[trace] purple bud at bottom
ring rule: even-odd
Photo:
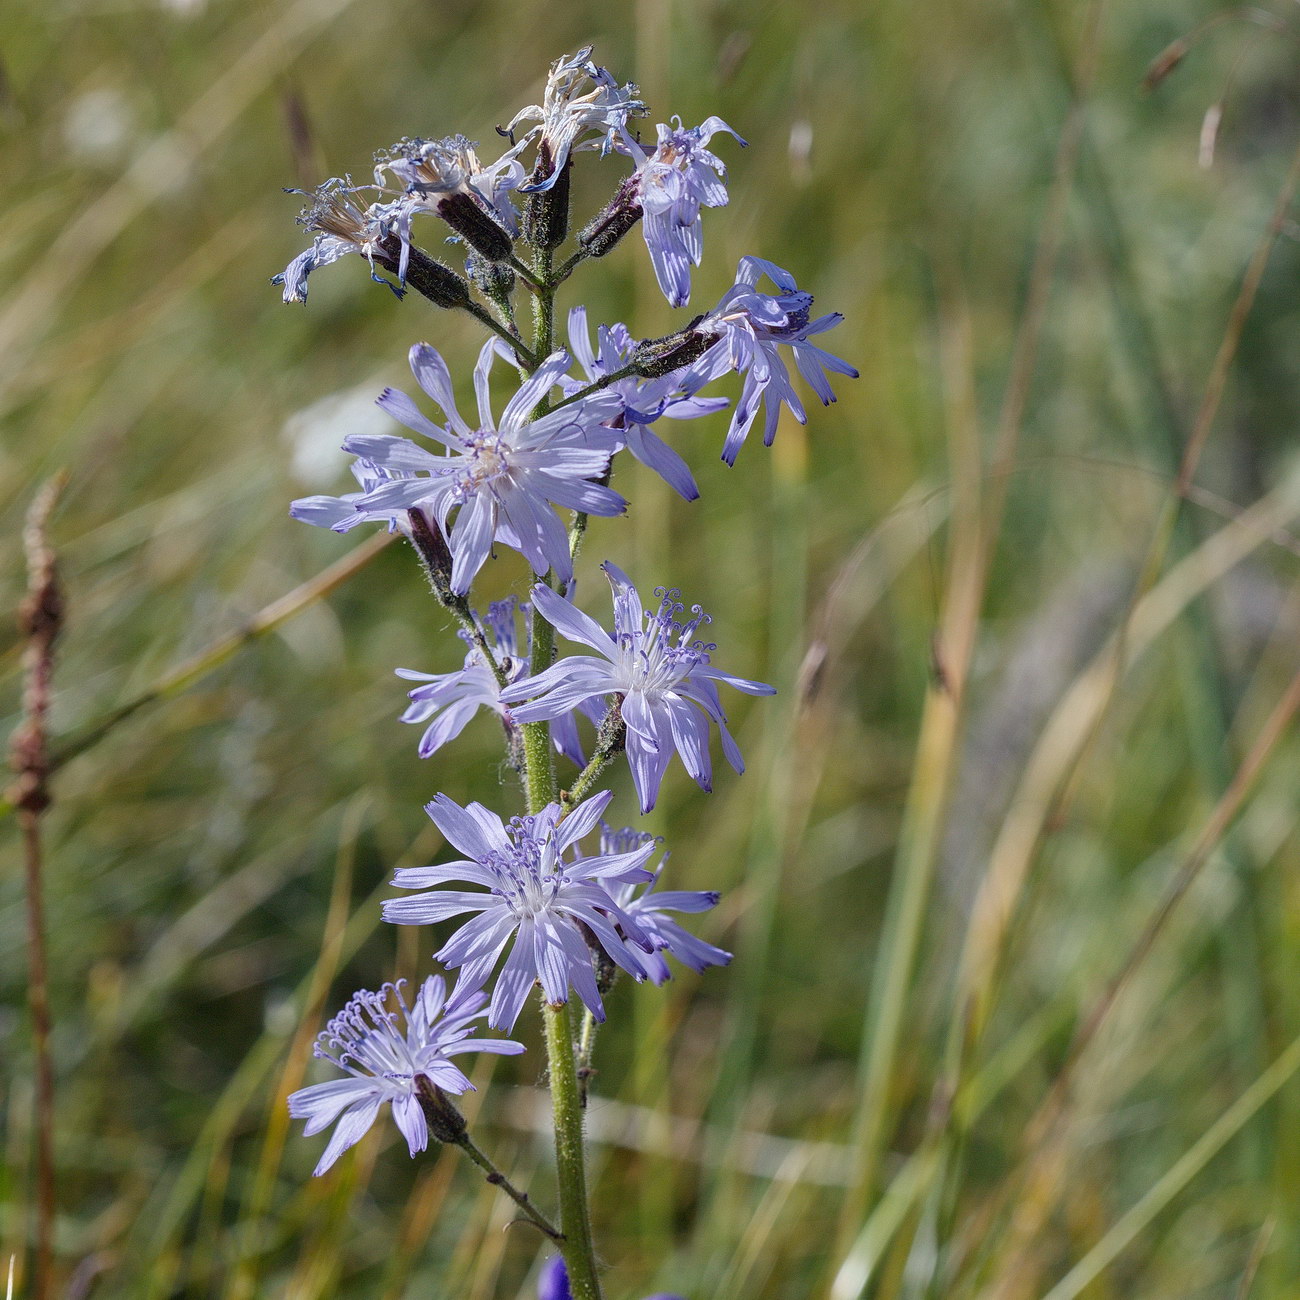
[[[538,1293],[538,1300],[573,1300],[566,1269],[562,1257],[556,1256],[546,1262],[543,1266],[539,1280]]]
[[[556,1255],[544,1265],[539,1279],[538,1300],[572,1300],[572,1294],[563,1258]],[[644,1300],[686,1300],[683,1296],[676,1293],[655,1293]]]

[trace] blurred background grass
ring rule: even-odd
[[[54,731],[72,738],[359,544],[291,523],[288,499],[346,483],[338,445],[424,337],[466,370],[479,338],[465,320],[392,298],[349,262],[314,277],[308,307],[285,308],[266,280],[302,247],[286,187],[368,168],[371,152],[405,134],[469,133],[491,155],[494,125],[537,96],[547,61],[586,42],[663,117],[721,115],[752,143],[730,147],[732,206],[709,214],[692,308],[711,304],[749,251],[787,266],[846,322],[828,342],[864,372],[833,407],[720,465],[724,416],[673,430],[704,492],[693,506],[624,465],[631,517],[594,524],[587,549],[707,606],[728,669],[779,684],[778,700],[734,710],[750,771],[704,798],[675,767],[650,826],[667,837],[677,883],[725,891],[700,931],[739,954],[729,970],[614,993],[591,1106],[597,1228],[614,1300],[665,1288],[703,1297],[1289,1297],[1300,1273],[1300,1092],[1288,1046],[1300,1032],[1295,739],[1274,712],[1296,670],[1297,250],[1293,204],[1265,240],[1297,139],[1296,41],[1246,16],[1216,26],[1154,94],[1140,90],[1149,62],[1216,9],[1172,1],[822,4],[572,5],[330,0],[5,3],[0,4],[0,115],[6,181],[0,340],[4,606],[21,594],[20,518],[41,480],[64,465],[72,478],[53,529],[69,592]],[[400,544],[167,701],[142,710],[58,773],[47,873],[58,1105],[60,1293],[72,1296],[530,1296],[540,1243],[451,1153],[415,1161],[379,1129],[326,1179],[308,1178],[322,1141],[289,1136],[282,1095],[302,1081],[311,1034],[355,987],[424,973],[438,936],[377,925],[387,874],[440,851],[419,806],[437,791],[512,808],[492,726],[482,720],[435,761],[418,761],[393,666],[448,670],[460,649]],[[0,907],[5,1089],[3,1252],[26,1290],[33,1115],[21,877],[11,821]],[[481,1143],[549,1202],[536,1032],[528,1056],[502,1064],[476,1100]],[[656,335],[673,326],[636,239],[572,285],[593,314]],[[1236,346],[1230,315],[1252,256],[1269,253]],[[601,203],[621,168],[585,164],[577,202]],[[5,632],[6,727],[17,722],[19,644]],[[1197,161],[1203,113],[1226,104],[1212,167]],[[505,557],[489,583],[519,591],[524,573]],[[1171,510],[1179,463],[1195,470],[1187,501]],[[1257,779],[1230,784],[1252,754]]]

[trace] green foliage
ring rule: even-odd
[[[1139,85],[1149,61],[1211,11],[1167,0],[1107,6],[1092,63],[1085,5],[1018,3],[609,6],[288,0],[27,5],[7,0],[0,105],[6,187],[0,334],[2,604],[21,594],[20,520],[39,483],[63,465],[72,476],[54,527],[70,604],[57,681],[56,738],[74,737],[359,544],[290,522],[288,499],[345,484],[316,402],[401,380],[407,346],[422,337],[467,364],[480,338],[467,319],[394,298],[348,261],[313,278],[309,305],[287,308],[266,281],[301,248],[286,187],[368,170],[371,151],[409,133],[481,139],[538,91],[548,60],[591,40],[602,63],[640,83],[656,117],[721,115],[752,142],[730,152],[732,206],[708,214],[693,309],[711,306],[742,254],[761,251],[846,317],[833,348],[864,370],[835,405],[720,464],[725,415],[672,430],[704,494],[687,505],[637,466],[618,468],[632,516],[593,524],[584,550],[706,605],[735,672],[779,684],[775,704],[734,710],[750,770],[705,799],[675,766],[649,827],[667,837],[678,887],[725,890],[701,931],[738,953],[728,970],[613,993],[590,1105],[596,1226],[613,1300],[663,1288],[712,1299],[1002,1296],[1289,1297],[1300,1267],[1300,1088],[1273,1067],[1297,1035],[1296,739],[1284,729],[1093,1037],[1071,1052],[1254,746],[1295,668],[1297,326],[1295,206],[1288,207],[1182,510],[1168,506],[1245,270],[1267,228],[1300,124],[1293,38],[1238,20],[1214,27],[1152,94]],[[358,985],[424,973],[438,938],[377,923],[389,873],[441,851],[419,806],[438,790],[512,809],[519,794],[485,718],[435,760],[418,761],[393,666],[448,670],[461,650],[402,543],[183,689],[139,711],[58,773],[45,842],[58,1108],[59,1266],[95,1297],[528,1296],[542,1241],[450,1151],[410,1163],[389,1130],[313,1181],[318,1144],[290,1134],[282,1096],[299,1084],[320,1019]],[[2,1251],[25,1265],[32,1117],[21,871],[0,885],[6,1076]],[[538,1039],[468,1102],[476,1140],[544,1203],[550,1184]],[[596,319],[631,319],[646,336],[674,328],[636,236],[570,286]],[[574,179],[579,215],[606,201],[622,165],[590,163]],[[1121,627],[1131,633],[1114,690],[1085,686]],[[1214,166],[1197,165],[1201,116],[1227,90]],[[19,644],[3,642],[5,730],[18,722]],[[1195,559],[1241,535],[1240,561],[1198,580]],[[1076,153],[1068,150],[1071,84],[1087,87]],[[989,879],[1009,879],[1006,915],[990,931]],[[524,569],[507,553],[489,580],[520,592]],[[1031,343],[1022,419],[1005,415]],[[909,880],[918,911],[886,901]]]

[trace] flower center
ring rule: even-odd
[[[562,887],[568,882],[555,858],[548,825],[541,840],[537,838],[537,820],[531,816],[512,819],[508,827],[511,849],[496,852],[483,862],[497,874],[498,882],[492,892],[505,901],[514,915],[520,919],[533,919],[550,911]]]
[[[662,694],[671,690],[690,675],[696,667],[709,661],[709,652],[716,648],[714,644],[689,640],[699,626],[710,621],[700,606],[692,606],[692,618],[684,623],[677,620],[685,608],[676,589],[657,588],[661,601],[658,611],[644,613],[644,628],[621,631],[617,636],[622,674],[620,689],[640,691],[647,694]]]
[[[416,1069],[404,1030],[409,1013],[399,987],[390,983],[378,992],[363,991],[356,994],[336,1017],[330,1021],[317,1042],[315,1055],[358,1077],[369,1076],[382,1079],[410,1078]],[[399,1010],[391,1010],[387,1005],[390,992],[396,999]]]
[[[462,465],[462,490],[469,494],[509,474],[509,447],[495,430],[488,429],[472,434],[464,440],[466,457]]]

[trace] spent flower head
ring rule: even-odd
[[[539,123],[522,137],[519,144],[536,139],[538,162],[534,177],[520,192],[544,192],[554,187],[575,149],[598,148],[604,155],[626,131],[627,117],[646,113],[645,104],[637,98],[637,87],[630,83],[620,86],[610,72],[591,61],[592,46],[588,46],[551,64],[542,104],[528,105],[517,113],[506,129],[512,136],[519,124],[531,121]]]
[[[383,906],[383,919],[400,924],[432,924],[469,913],[478,914],[461,926],[435,956],[446,966],[460,969],[457,992],[483,988],[513,938],[514,942],[492,992],[488,1021],[493,1028],[512,1029],[533,984],[539,980],[548,1004],[566,1003],[571,987],[598,1020],[605,1019],[589,944],[596,945],[638,981],[645,976],[629,949],[631,945],[650,953],[654,944],[610,896],[610,886],[653,878],[643,866],[654,851],[653,842],[625,853],[565,861],[565,855],[593,828],[613,796],[607,791],[578,805],[562,821],[560,805],[553,803],[534,816],[514,818],[508,824],[477,802],[462,807],[441,793],[425,809],[451,845],[467,857],[444,864],[396,871],[394,884],[415,890],[459,880],[484,887],[488,893],[435,889],[414,897],[389,900]]]
[[[494,262],[509,258],[512,238],[517,231],[517,214],[507,195],[521,184],[525,176],[515,148],[486,168],[480,161],[474,144],[460,133],[436,140],[406,138],[376,156],[375,179],[382,186],[387,172],[400,183],[401,197],[392,204],[394,227],[402,240],[404,260],[410,245],[410,222],[415,215],[427,212],[440,216],[479,253]]]
[[[311,1136],[337,1121],[335,1130],[313,1173],[322,1174],[369,1130],[384,1103],[388,1104],[413,1156],[427,1148],[428,1128],[419,1097],[422,1078],[435,1088],[457,1095],[473,1089],[472,1083],[449,1058],[471,1052],[513,1055],[525,1050],[522,1045],[508,1040],[472,1038],[487,998],[481,993],[458,994],[448,1001],[443,977],[429,976],[411,1005],[407,1004],[400,984],[386,984],[377,992],[360,990],[328,1024],[316,1044],[315,1055],[332,1063],[349,1077],[305,1087],[287,1098],[291,1117],[307,1119],[304,1136]]]
[[[307,278],[312,271],[353,253],[363,256],[370,263],[372,279],[390,288],[400,298],[404,291],[378,274],[376,263],[390,270],[396,269],[391,254],[396,248],[394,234],[396,213],[393,204],[360,204],[354,197],[363,189],[352,184],[350,178],[331,178],[312,191],[287,191],[305,194],[311,201],[302,211],[298,219],[300,224],[313,234],[313,245],[292,260],[284,271],[272,278],[272,284],[283,285],[283,298],[286,303],[305,301],[308,293]]]
[[[709,619],[699,606],[692,607],[690,619],[680,620],[685,608],[676,591],[657,587],[658,608],[646,611],[632,582],[608,561],[602,567],[612,587],[615,629],[612,636],[565,598],[539,583],[532,595],[535,611],[549,621],[564,638],[589,646],[600,656],[571,655],[536,675],[511,685],[501,697],[514,705],[513,714],[520,723],[555,719],[593,697],[616,696],[626,731],[626,749],[642,813],[651,811],[673,750],[703,790],[711,790],[710,721],[718,727],[726,759],[738,773],[745,769],[739,750],[728,729],[715,684],[722,682],[750,695],[774,695],[774,687],[723,672],[711,664],[714,645],[695,638],[695,633]]]

